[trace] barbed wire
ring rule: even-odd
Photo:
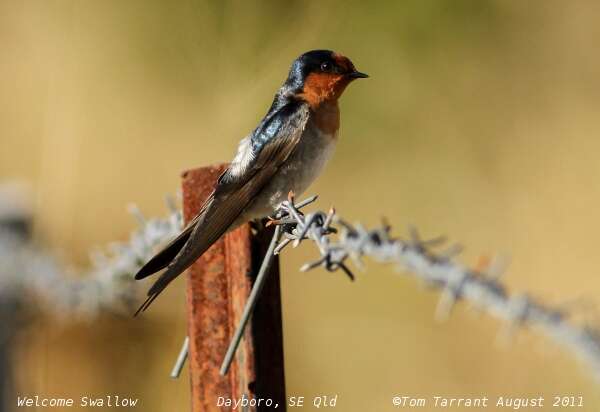
[[[340,218],[334,209],[304,214],[301,209],[316,200],[316,195],[296,204],[292,195],[281,206],[271,223],[280,226],[282,239],[273,252],[279,255],[288,245],[296,246],[307,240],[316,246],[321,257],[300,267],[305,272],[320,266],[331,272],[340,270],[353,280],[354,276],[347,262],[351,262],[359,269],[365,268],[363,258],[367,257],[377,262],[394,264],[442,292],[435,315],[446,318],[454,305],[462,300],[487,313],[506,322],[510,331],[524,325],[542,333],[575,355],[600,378],[600,329],[591,325],[581,325],[572,321],[566,309],[547,306],[526,294],[510,294],[500,282],[500,265],[491,264],[483,270],[472,269],[455,261],[460,248],[454,246],[438,252],[434,250],[445,242],[443,238],[423,240],[415,229],[410,229],[408,239],[392,237],[390,226],[384,222],[380,227],[368,229],[359,224],[353,225]],[[80,275],[66,268],[51,256],[8,234],[0,234],[0,300],[5,301],[33,293],[40,297],[45,307],[65,316],[92,316],[103,310],[115,313],[128,314],[135,305],[139,294],[139,282],[133,281],[133,274],[155,253],[157,248],[178,234],[182,226],[181,213],[170,198],[167,202],[169,213],[163,218],[146,219],[135,205],[129,209],[140,226],[131,235],[128,241],[111,243],[106,249],[92,253],[91,268]]]
[[[145,219],[138,207],[131,205],[129,210],[136,220],[139,226],[126,242],[113,242],[103,249],[92,251],[90,268],[81,272],[62,264],[52,255],[43,251],[7,230],[0,231],[0,300],[4,302],[26,300],[33,302],[28,298],[34,295],[36,305],[26,305],[28,310],[37,307],[61,317],[73,317],[90,318],[102,312],[129,315],[138,302],[140,288],[140,282],[135,282],[133,276],[144,263],[152,257],[158,247],[174,237],[180,232],[182,225],[182,217],[172,198],[167,198],[168,214],[162,218]]]
[[[438,318],[446,318],[455,304],[460,301],[468,302],[481,311],[506,322],[510,330],[526,326],[545,335],[572,353],[591,369],[596,378],[600,380],[600,330],[590,325],[579,325],[569,320],[569,313],[563,308],[553,308],[543,304],[526,294],[509,294],[506,288],[499,282],[500,265],[490,264],[486,269],[475,270],[456,262],[455,257],[460,251],[460,247],[452,246],[441,252],[435,252],[434,248],[446,243],[444,238],[422,240],[415,228],[409,230],[409,239],[394,238],[391,234],[391,227],[385,222],[378,228],[368,229],[359,224],[353,225],[340,218],[332,207],[327,213],[320,211],[304,214],[295,202],[291,192],[287,201],[283,202],[276,215],[269,223],[280,227],[284,239],[275,247],[275,254],[281,253],[288,245],[298,246],[302,241],[309,241],[315,245],[321,255],[318,259],[301,266],[301,272],[321,267],[329,271],[341,270],[353,281],[354,275],[347,265],[350,260],[359,268],[364,268],[363,258],[368,257],[377,262],[395,264],[409,273],[422,280],[428,285],[441,291],[441,295],[436,312]],[[300,203],[304,206],[317,200],[315,196]]]

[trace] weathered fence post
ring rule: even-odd
[[[187,293],[189,350],[189,366],[191,382],[192,412],[219,411],[231,410],[230,406],[218,406],[228,399],[255,398],[272,399],[274,405],[279,403],[278,410],[286,411],[283,359],[283,348],[278,260],[272,265],[261,296],[256,305],[251,323],[237,352],[229,372],[225,377],[219,374],[220,366],[243,309],[255,275],[272,236],[272,230],[260,230],[255,234],[247,224],[222,237],[188,270]],[[186,222],[194,217],[211,191],[214,184],[227,165],[216,165],[183,172],[183,209]],[[268,410],[260,406],[245,409],[251,411]]]

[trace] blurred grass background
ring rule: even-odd
[[[398,232],[415,223],[427,236],[445,234],[469,247],[461,259],[474,264],[479,256],[501,252],[512,258],[505,280],[513,291],[529,290],[549,303],[563,304],[580,297],[600,303],[600,259],[597,252],[600,152],[600,56],[598,50],[600,3],[589,1],[406,1],[398,2],[286,1],[0,1],[0,180],[28,182],[35,196],[36,239],[69,262],[85,266],[89,249],[126,236],[135,227],[124,206],[135,201],[148,216],[164,214],[163,197],[178,190],[181,170],[231,159],[238,141],[258,123],[296,55],[313,48],[331,48],[350,56],[358,68],[373,77],[350,86],[342,100],[342,130],[335,158],[309,193],[320,193],[322,209],[334,204],[344,217],[373,225],[386,215]],[[393,410],[391,396],[540,396],[567,395],[584,396],[586,412],[600,409],[597,383],[570,356],[538,336],[520,332],[508,347],[496,344],[501,325],[460,305],[447,323],[436,323],[433,316],[437,295],[388,268],[373,265],[352,285],[342,276],[317,271],[303,275],[296,269],[314,253],[307,247],[286,253],[282,261],[287,394],[305,396],[339,394],[338,411]],[[142,319],[101,318],[73,323],[45,318],[21,335],[17,354],[19,394],[65,396],[120,394],[140,397],[143,411],[188,410],[188,380],[170,381],[167,376],[185,332],[183,281],[178,281]]]

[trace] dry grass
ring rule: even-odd
[[[84,265],[89,248],[126,235],[134,227],[123,207],[133,200],[149,215],[163,212],[162,196],[177,189],[181,169],[229,159],[238,140],[254,126],[267,107],[291,60],[305,49],[328,47],[347,53],[372,79],[351,86],[342,101],[342,136],[335,159],[311,192],[328,194],[321,203],[335,203],[349,217],[373,222],[384,214],[397,228],[413,222],[430,235],[445,233],[469,246],[465,260],[473,263],[481,254],[510,253],[512,263],[506,280],[514,290],[534,290],[540,298],[557,303],[583,296],[599,304],[600,286],[596,239],[600,226],[598,176],[600,87],[598,46],[600,8],[593,2],[450,2],[328,3],[306,2],[131,2],[3,1],[0,5],[0,177],[30,181],[37,196],[37,237],[70,260]],[[459,308],[457,315],[441,325],[434,322],[435,295],[387,271],[366,274],[353,284],[325,273],[300,274],[296,270],[312,253],[305,249],[286,255],[283,288],[288,394],[340,394],[340,411],[391,410],[391,396],[398,393],[420,395],[583,394],[589,411],[600,406],[596,388],[584,373],[554,346],[540,354],[537,338],[522,333],[506,350],[495,345],[498,326]],[[59,327],[43,320],[19,351],[21,388],[25,392],[76,394],[116,392],[141,396],[145,411],[184,410],[187,404],[187,382],[165,382],[185,328],[180,281],[142,321],[101,320],[98,324]]]

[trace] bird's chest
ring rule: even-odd
[[[294,191],[297,196],[301,195],[320,174],[327,162],[331,157],[335,148],[336,138],[335,134],[324,133],[313,121],[309,120],[297,147],[270,182],[259,195],[254,204],[250,213],[257,216],[263,216],[271,212],[285,199],[290,190]]]
[[[292,184],[292,190],[298,193],[304,192],[311,183],[319,176],[327,162],[331,157],[335,147],[339,125],[339,111],[337,101],[330,104],[323,104],[315,110],[311,110],[309,118],[299,144],[284,167],[284,173]]]
[[[265,216],[273,212],[286,197],[291,189],[299,197],[320,174],[333,153],[336,143],[337,127],[325,127],[323,122],[335,120],[331,112],[325,112],[319,113],[311,112],[303,133],[295,149],[266,186],[261,191],[240,219],[246,220]]]
[[[314,121],[310,120],[309,121],[298,146],[292,154],[282,169],[283,174],[291,185],[291,189],[298,193],[304,192],[311,183],[319,176],[327,162],[331,157],[335,148],[337,131],[333,133],[327,133],[317,126]]]

